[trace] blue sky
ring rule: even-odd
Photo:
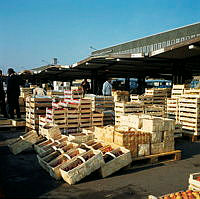
[[[19,71],[25,69],[29,69],[46,64],[42,60],[51,63],[53,57],[57,57],[61,65],[72,64],[89,56],[92,51],[89,46],[99,49],[107,47],[146,36],[193,23],[200,22],[200,0],[142,0],[138,1],[134,0],[0,0],[0,66],[5,72],[8,67],[12,67]]]

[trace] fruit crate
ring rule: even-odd
[[[69,141],[72,141],[79,144],[84,143],[92,139],[94,139],[94,135],[92,136],[91,134],[81,133],[71,133],[73,134],[69,134]]]
[[[53,139],[49,139],[47,140],[46,140],[40,143],[34,145],[34,150],[37,151],[35,152],[39,154],[44,152],[44,150],[42,150],[43,147],[48,146],[48,145],[53,143],[54,142]]]
[[[53,177],[58,180],[59,179],[61,179],[61,174],[59,168],[68,162],[70,160],[78,158],[76,157],[84,153],[85,151],[85,150],[78,148],[71,148],[71,149],[69,148],[74,146],[73,145],[69,146],[68,144],[68,151],[65,153],[63,153],[57,157],[47,164],[48,170],[48,171],[52,177]]]
[[[191,189],[195,191],[200,191],[200,173],[192,173],[194,174],[190,174],[189,181],[189,189]]]
[[[15,155],[29,148],[30,147],[40,139],[38,136],[36,131],[33,130],[27,133],[23,136],[21,136],[16,140],[10,144],[8,146],[10,151]]]
[[[48,139],[53,138],[53,139],[57,137],[61,137],[61,132],[58,126],[46,125],[44,125],[44,126],[40,128],[40,131],[41,135],[47,137]]]
[[[184,198],[194,198],[192,199],[199,198],[200,196],[199,197],[200,192],[198,191],[187,190],[185,191],[181,191],[174,193],[168,194],[161,196],[158,197],[151,195],[148,196],[148,199],[168,199],[181,198],[179,199]]]
[[[120,148],[115,149],[110,152],[105,153],[104,157],[104,161],[106,161],[106,157],[107,159],[109,155],[111,160],[107,162],[103,165],[102,166],[100,170],[101,174],[102,177],[104,178],[110,175],[124,167],[125,167],[131,163],[132,161],[131,155],[130,151],[122,147],[118,147]]]
[[[90,150],[79,156],[75,159],[71,160],[65,164],[60,168],[61,175],[64,180],[65,181],[70,184],[74,184],[90,174],[101,167],[104,163],[103,157],[101,152],[93,150]]]

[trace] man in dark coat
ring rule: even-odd
[[[6,110],[5,98],[5,94],[3,84],[2,74],[2,70],[0,70],[0,104],[1,114],[3,114],[6,119],[8,116]]]
[[[11,119],[15,118],[14,117],[14,109],[16,109],[17,118],[21,118],[20,110],[19,105],[19,97],[20,93],[19,80],[18,76],[16,75],[14,70],[11,68],[8,69],[7,87],[7,96],[8,112]]]

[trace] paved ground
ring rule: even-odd
[[[109,177],[101,180],[96,172],[76,185],[70,186],[63,181],[57,181],[50,177],[48,173],[41,168],[37,161],[35,152],[32,149],[24,152],[16,156],[10,153],[6,144],[12,139],[22,134],[18,132],[0,132],[0,199],[3,195],[6,198],[43,198],[88,199],[136,199],[145,198],[150,194],[158,196],[166,193],[179,191],[187,188],[189,174],[195,172],[200,172],[200,143],[191,143],[186,140],[178,140],[176,144],[176,149],[180,149],[183,151],[182,156],[182,160],[165,164],[162,164],[154,166],[148,166],[141,168],[132,168],[120,171]]]

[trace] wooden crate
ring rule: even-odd
[[[195,178],[200,177],[200,173],[192,173],[194,174],[190,174],[189,179],[189,189],[191,189],[195,191],[200,191],[200,181],[199,181]]]
[[[199,198],[200,191],[199,193],[199,191],[188,189],[190,190],[181,191],[175,192],[177,193],[172,193],[157,197],[152,195],[150,195],[149,194],[148,199],[159,199],[170,198],[168,199],[177,198],[191,198],[189,197],[194,198]]]
[[[23,119],[16,119],[14,120],[13,118],[12,123],[12,125],[15,126],[26,126],[26,121]]]
[[[0,125],[11,125],[12,123],[13,122],[9,119],[5,118],[0,118]]]
[[[65,165],[60,168],[61,175],[64,180],[65,181],[70,184],[74,184],[90,174],[101,167],[104,163],[103,157],[101,152],[97,151],[94,151],[90,150],[76,159],[77,160],[72,160],[66,163]]]
[[[29,132],[23,136],[20,136],[17,140],[12,143],[8,145],[9,149],[14,155],[18,154],[27,149],[30,147],[40,139],[38,136],[36,131],[31,131]]]
[[[132,161],[131,155],[130,151],[122,147],[121,147],[109,152],[105,153],[103,157],[105,162],[106,163],[102,165],[100,170],[101,174],[102,177],[104,178],[110,175],[124,167],[125,167],[131,163]],[[107,162],[106,158],[109,159],[107,158],[111,159],[111,160]],[[106,157],[109,156],[111,157]]]
[[[179,98],[183,93],[184,95],[184,91],[186,87],[186,85],[173,85],[172,92],[172,93],[171,97],[174,98]]]

